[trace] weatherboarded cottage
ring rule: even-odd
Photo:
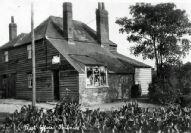
[[[35,28],[36,72],[36,95],[38,100],[43,101],[48,101],[59,100],[70,97],[75,101],[84,104],[88,104],[108,102],[120,99],[129,98],[132,86],[136,84],[140,84],[142,88],[142,92],[147,95],[148,91],[148,85],[151,81],[151,67],[147,65],[122,55],[117,52],[117,44],[113,43],[109,38],[108,13],[103,3],[99,3],[96,12],[96,17],[97,31],[95,31],[80,21],[73,20],[72,13],[72,3],[63,3],[63,18],[51,16]],[[7,98],[28,99],[32,99],[32,68],[31,33],[27,34],[23,33],[17,36],[17,26],[14,22],[14,18],[12,16],[12,20],[9,26],[9,33],[10,41],[1,47],[0,48],[0,87],[1,91],[4,91]]]

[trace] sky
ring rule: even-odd
[[[129,10],[129,6],[134,5],[138,2],[142,2],[154,4],[169,2],[172,2],[176,4],[177,8],[187,11],[186,12],[191,22],[191,2],[188,0],[184,0],[184,2],[180,0],[159,0],[161,1],[153,0],[143,0],[145,1],[135,0],[132,1],[128,0],[102,0],[102,2],[105,2],[105,7],[109,14],[109,37],[111,41],[115,42],[118,46],[117,51],[122,54],[137,60],[145,63],[154,67],[155,62],[152,60],[143,60],[141,56],[136,57],[130,53],[129,48],[135,44],[129,43],[126,39],[127,35],[119,33],[119,26],[115,22],[117,18],[124,17],[130,17]],[[9,30],[8,26],[11,21],[11,16],[14,16],[14,20],[17,25],[17,34],[24,33],[29,33],[31,30],[31,0],[0,0],[0,46],[4,44],[9,41]],[[73,19],[80,21],[86,24],[93,29],[96,30],[96,19],[95,12],[98,5],[98,0],[70,0],[69,2],[72,2],[73,8]],[[62,6],[63,2],[68,2],[63,0],[33,0],[34,6],[34,27],[38,26],[41,23],[50,16],[57,16],[62,17]],[[183,61],[185,63],[189,61],[191,62],[191,50],[190,53]]]

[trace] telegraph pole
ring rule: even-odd
[[[33,75],[32,79],[33,83],[32,84],[32,106],[35,107],[36,105],[36,70],[35,65],[36,67],[35,58],[35,43],[34,28],[34,23],[33,16],[34,18],[33,5],[33,1],[31,4],[31,26],[32,40],[32,77]]]

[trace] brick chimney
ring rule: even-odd
[[[11,16],[11,23],[9,25],[9,41],[10,41],[17,36],[17,25],[18,24],[14,23],[14,18],[15,17]]]
[[[97,32],[97,40],[100,45],[106,49],[109,50],[109,29],[108,16],[108,12],[109,11],[105,10],[105,6],[103,2],[101,4],[99,1],[98,5],[98,9],[96,11],[96,16]]]
[[[72,7],[72,3],[68,2],[64,2],[66,3],[63,3],[63,35],[66,40],[67,40],[68,44],[74,44],[73,33],[73,18]]]

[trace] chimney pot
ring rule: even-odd
[[[72,7],[72,3],[68,2],[64,2],[66,3],[63,3],[63,35],[65,39],[66,39],[69,44],[74,44],[73,35],[73,18]]]
[[[11,23],[14,23],[14,18],[15,17],[11,16]]]
[[[102,6],[100,2],[98,4],[98,9],[102,9]]]
[[[11,23],[9,25],[9,41],[10,41],[17,36],[17,25],[18,24],[14,23],[14,18],[15,17],[11,16]]]
[[[105,11],[105,7],[104,3],[98,3],[98,9],[96,11],[96,16],[97,32],[97,40],[100,45],[106,49],[109,50],[109,28],[108,17],[108,13],[106,9]]]
[[[105,6],[103,1],[102,3],[102,9],[106,10],[105,9]]]

